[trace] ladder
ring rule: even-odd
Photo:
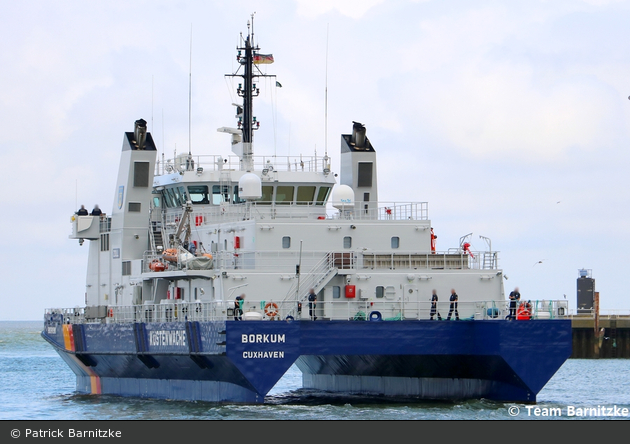
[[[334,257],[333,253],[329,252],[316,264],[306,273],[302,274],[303,278],[299,282],[299,289],[297,281],[292,285],[282,302],[283,307],[290,306],[290,301],[295,301],[302,304],[307,298],[308,292],[312,287],[316,294],[337,274],[338,270],[335,266]],[[297,311],[297,302],[295,306],[288,311],[288,315],[295,316]]]
[[[232,183],[230,171],[221,170],[219,184],[220,191],[221,195],[221,199],[225,204],[229,204],[231,202],[230,199],[231,192],[230,188]]]
[[[162,228],[162,221],[151,221],[152,251],[162,251],[164,248]]]
[[[483,269],[494,269],[496,266],[496,254],[493,252],[484,252],[483,255],[483,263],[482,265]]]
[[[617,358],[617,331],[616,324],[617,324],[615,319],[611,319],[610,322],[610,331],[609,336],[612,341],[612,345],[611,356],[613,358]]]

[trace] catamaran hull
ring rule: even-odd
[[[81,393],[106,394],[134,397],[238,403],[263,403],[267,393],[295,362],[303,374],[303,387],[333,392],[382,396],[406,399],[487,399],[504,402],[534,403],[539,392],[571,354],[571,320],[487,321],[291,321],[229,321],[104,324],[66,324],[60,315],[47,320],[42,336],[52,344],[77,377],[77,391]]]

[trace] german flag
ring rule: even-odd
[[[273,55],[269,54],[270,55],[256,54],[253,57],[253,63],[256,64],[272,64],[274,61]]]

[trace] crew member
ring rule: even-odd
[[[242,320],[243,309],[242,308],[245,298],[245,294],[241,294],[235,298],[234,319],[235,320]]]
[[[455,291],[455,289],[451,289],[451,295],[449,299],[450,301],[450,307],[449,312],[446,320],[450,320],[453,312],[455,313],[455,319],[459,321],[458,308],[457,310],[458,302],[458,296]]]
[[[100,216],[102,213],[98,205],[95,205],[90,215],[95,216]]]
[[[510,302],[509,307],[509,313],[506,319],[510,319],[510,320],[515,318],[517,306],[521,296],[520,292],[518,287],[514,287],[516,288],[510,293],[509,298]]]
[[[432,294],[431,303],[430,320],[434,320],[433,319],[437,312],[437,318],[438,320],[442,320],[440,313],[437,310],[437,305],[438,297],[435,289],[434,288]]]
[[[311,319],[312,320],[316,320],[317,318],[315,315],[315,311],[317,298],[313,288],[311,288],[309,292],[308,298],[309,304],[309,315]]]
[[[78,210],[76,214],[82,216],[87,216],[88,214],[88,212],[84,205],[81,205],[80,209]]]

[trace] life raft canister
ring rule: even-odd
[[[274,317],[277,316],[278,312],[278,305],[274,302],[270,302],[265,305],[264,310],[266,315],[270,317]]]
[[[530,320],[531,318],[531,312],[527,304],[523,303],[521,303],[518,308],[516,314],[516,319],[519,320]]]

